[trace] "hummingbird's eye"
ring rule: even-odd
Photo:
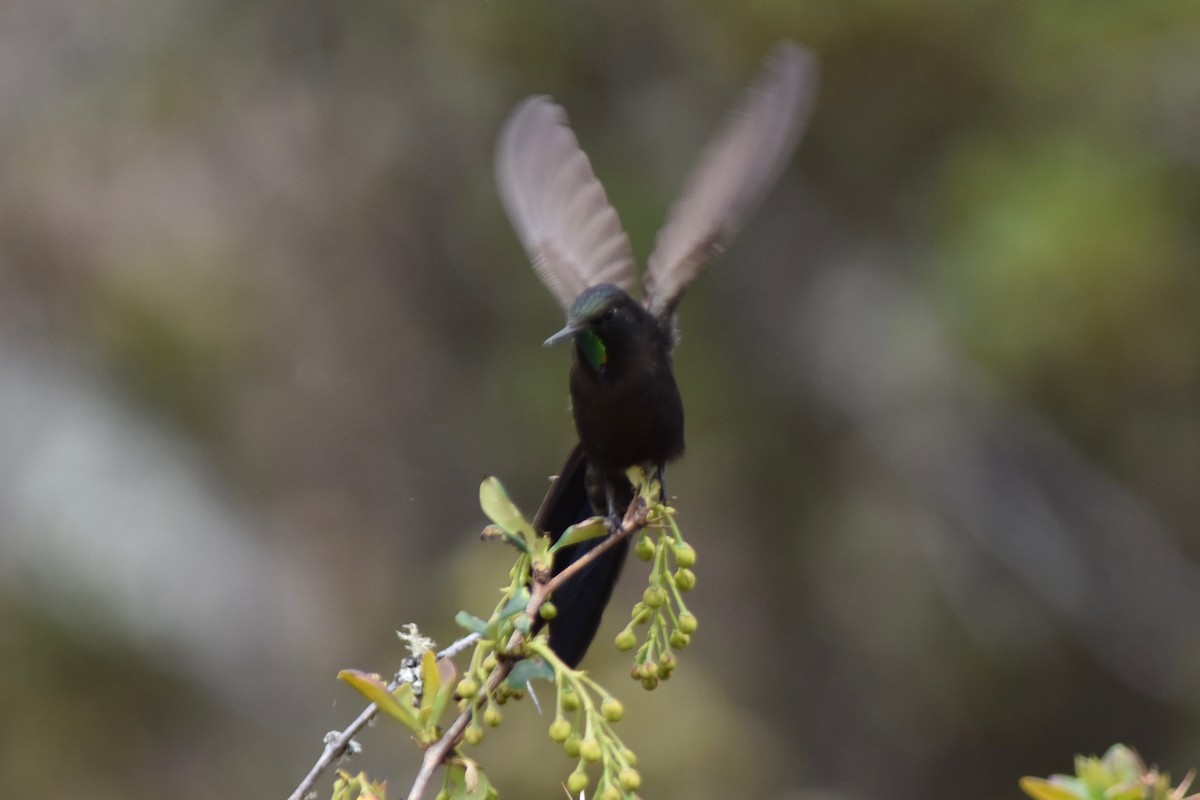
[[[616,308],[607,308],[601,316],[601,321],[605,322],[610,321],[615,317],[616,313]]]

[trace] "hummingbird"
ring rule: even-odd
[[[684,410],[672,366],[677,339],[676,310],[681,297],[705,265],[721,253],[776,180],[793,151],[812,108],[817,73],[815,56],[793,43],[781,43],[769,54],[759,76],[750,84],[704,152],[658,234],[644,274],[642,300],[634,299],[635,264],[628,238],[567,121],[566,112],[547,96],[532,96],[519,103],[504,124],[497,143],[496,176],[503,204],[538,276],[566,312],[566,325],[544,344],[571,343],[569,391],[578,443],[555,479],[532,524],[556,538],[570,525],[596,515],[608,516],[615,528],[634,496],[626,471],[637,466],[661,480],[664,467],[684,453]],[[591,562],[555,593],[556,616],[550,624],[550,647],[568,666],[578,666],[594,638],[627,554],[627,538]],[[603,540],[594,539],[560,549],[553,563],[556,575]]]

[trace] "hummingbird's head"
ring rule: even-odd
[[[593,368],[606,366],[613,349],[622,350],[644,326],[649,315],[641,305],[623,290],[611,284],[598,284],[582,291],[568,310],[566,326],[545,341],[546,346],[572,339],[576,341],[580,353]]]

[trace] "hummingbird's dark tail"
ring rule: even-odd
[[[550,624],[550,646],[565,663],[576,668],[585,655],[597,633],[603,614],[626,559],[629,542],[627,537],[599,556],[555,593],[553,599],[558,614]],[[604,539],[598,538],[564,548],[556,556],[556,569],[569,565]]]
[[[558,657],[571,667],[576,667],[584,657],[599,628],[600,622],[624,563],[628,549],[627,538],[598,557],[568,581],[551,598],[558,613],[550,624],[550,645]],[[578,445],[569,456],[533,521],[535,529],[558,536],[569,526],[596,515],[587,491],[587,461]],[[556,553],[553,574],[558,574],[605,539],[597,538],[566,547]]]

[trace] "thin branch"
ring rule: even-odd
[[[560,588],[566,581],[585,568],[602,554],[615,546],[618,542],[627,538],[646,527],[648,520],[648,509],[640,497],[636,497],[627,510],[620,529],[608,535],[605,539],[544,584],[546,594],[550,594]],[[534,607],[531,600],[532,615],[536,615],[540,606]]]
[[[327,738],[325,749],[310,771],[289,797],[288,800],[302,800],[309,793],[326,770],[347,751],[355,735],[372,720],[378,710],[373,702],[367,706],[351,724],[332,738]],[[438,660],[450,658],[476,642],[481,638],[479,633],[473,633],[457,640],[437,654]],[[389,692],[393,692],[407,681],[397,677],[387,687]]]
[[[421,767],[405,800],[421,800],[435,771],[449,756],[459,744],[475,710],[493,692],[508,675],[514,664],[513,659],[502,659],[491,673],[486,684],[476,695],[474,703],[460,714],[437,742],[425,751]],[[619,529],[551,579],[543,582],[535,581],[530,600],[526,607],[526,615],[532,620],[537,618],[539,610],[552,592],[618,542],[632,535],[646,526],[649,514],[646,504],[638,497],[628,509]],[[506,647],[510,651],[519,644],[524,634],[514,631]]]

